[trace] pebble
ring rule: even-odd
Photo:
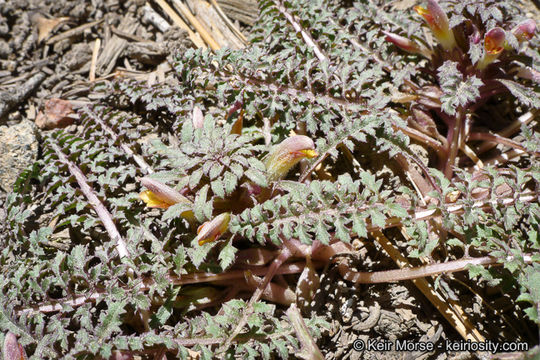
[[[20,172],[29,168],[37,158],[38,150],[38,142],[35,125],[30,120],[24,120],[17,124],[10,126],[0,126],[0,187],[3,191],[10,192]]]

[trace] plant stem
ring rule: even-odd
[[[89,204],[93,207],[103,224],[111,239],[117,243],[117,250],[120,258],[127,257],[129,256],[126,243],[118,231],[115,225],[111,214],[96,195],[92,187],[90,186],[86,177],[80,169],[72,162],[68,158],[54,142],[50,142],[49,144],[55,152],[59,160],[68,167],[69,172],[74,176],[82,192],[88,200]]]
[[[310,334],[308,329],[297,306],[293,302],[290,306],[286,313],[291,323],[302,346],[304,358],[308,359],[319,360],[323,360],[324,358],[322,354],[316,344],[313,338]]]
[[[253,311],[253,306],[261,297],[264,291],[278,269],[287,259],[293,255],[293,253],[287,245],[286,241],[279,255],[274,260],[270,266],[262,282],[255,291],[243,312],[242,317],[231,333],[227,340],[216,352],[221,353],[227,350],[230,346],[235,337],[239,334],[242,329],[247,322],[248,318]]]
[[[444,171],[445,176],[449,179],[451,179],[453,175],[453,169],[457,155],[459,149],[463,138],[462,135],[463,124],[465,115],[464,109],[460,107],[458,110],[457,115],[454,119],[453,127],[449,128],[448,138],[449,148],[449,154],[446,163]]]
[[[531,152],[527,150],[524,146],[511,139],[501,136],[497,134],[483,133],[475,132],[469,134],[468,137],[469,140],[480,140],[492,142],[501,144],[518,149],[522,151],[527,152],[534,156],[540,156],[540,152],[536,151],[537,152]]]
[[[344,279],[356,283],[365,283],[365,284],[394,282],[399,281],[416,279],[440,274],[457,272],[467,270],[467,266],[472,265],[479,265],[488,266],[486,265],[499,266],[503,265],[502,260],[489,256],[477,258],[469,258],[445,262],[443,263],[431,264],[413,268],[406,268],[393,270],[373,272],[357,272],[352,270],[344,263],[340,263],[338,266],[340,273]],[[525,255],[523,260],[527,263],[532,263],[532,257],[529,255]],[[511,261],[513,257],[509,256],[505,262]]]

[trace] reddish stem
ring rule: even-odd
[[[82,192],[88,200],[89,204],[93,207],[103,224],[111,239],[117,243],[117,248],[120,258],[129,256],[126,243],[118,231],[115,225],[111,214],[98,198],[93,189],[89,184],[87,179],[81,170],[72,162],[66,156],[56,144],[51,142],[50,145],[55,152],[59,160],[68,167],[69,172],[74,176]]]

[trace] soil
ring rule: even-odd
[[[49,101],[53,99],[71,100],[75,107],[99,100],[91,91],[90,70],[92,66],[92,57],[97,39],[104,39],[96,67],[95,78],[118,76],[138,78],[150,83],[165,79],[172,74],[164,64],[166,58],[178,49],[194,46],[184,31],[177,28],[159,29],[159,23],[149,20],[144,0],[94,0],[90,1],[26,0],[0,0],[0,137],[4,134],[15,143],[0,142],[0,200],[0,220],[3,200],[15,181],[18,172],[28,166],[39,156],[40,133],[51,127],[64,126],[73,121],[65,109],[56,110],[51,118],[43,118],[45,110],[55,108]],[[460,336],[411,282],[358,286],[343,281],[335,269],[329,268],[322,276],[320,289],[307,312],[325,316],[331,327],[317,343],[326,359],[474,359],[478,354],[437,350],[433,353],[418,351],[357,351],[352,344],[357,341],[409,339],[439,343],[444,340],[459,341]],[[525,331],[532,325],[519,316],[520,323],[509,323],[504,313],[512,314],[511,319],[516,319],[514,305],[505,294],[492,290],[468,289],[459,275],[441,278],[439,283],[447,292],[448,297],[458,299],[475,324],[492,340],[519,339],[537,344],[538,339]],[[356,262],[359,270],[368,271],[392,269],[395,265],[376,244],[358,241]],[[240,9],[229,3],[222,7],[244,33],[249,32],[249,26],[256,17],[252,2]],[[497,309],[503,309],[503,314],[493,312],[471,290],[482,292],[481,297],[497,304]],[[389,187],[395,187],[399,179],[389,178]],[[79,29],[73,35],[61,37],[70,29]],[[385,236],[397,239],[402,237],[389,231]],[[532,2],[529,11],[539,14]],[[34,125],[38,120],[46,123],[39,128]],[[154,11],[163,15],[161,10],[153,4]],[[406,245],[403,240],[400,245],[405,253]],[[116,41],[114,46],[109,45],[112,38]]]

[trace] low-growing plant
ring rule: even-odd
[[[108,94],[104,102],[79,110],[80,128],[48,133],[43,142],[43,158],[21,175],[7,200],[1,240],[0,327],[5,336],[4,358],[26,352],[35,358],[156,357],[323,358],[315,342],[328,324],[309,310],[323,269],[334,265],[348,283],[378,283],[415,279],[415,284],[430,294],[449,288],[448,274],[467,270],[472,282],[513,289],[531,323],[540,324],[539,162],[538,111],[538,41],[533,20],[521,18],[519,5],[512,1],[428,1],[426,7],[394,11],[383,1],[363,1],[347,6],[338,2],[262,1],[260,21],[252,30],[251,45],[243,51],[221,50],[215,53],[190,49],[171,60],[179,82],[150,87],[134,81],[103,82],[94,90]],[[378,272],[356,271],[348,260],[356,255],[352,242],[357,238],[375,239],[396,262],[410,266]],[[484,337],[461,315],[464,327],[456,327],[463,338],[479,341]],[[385,230],[396,227],[407,248],[387,239]]]

